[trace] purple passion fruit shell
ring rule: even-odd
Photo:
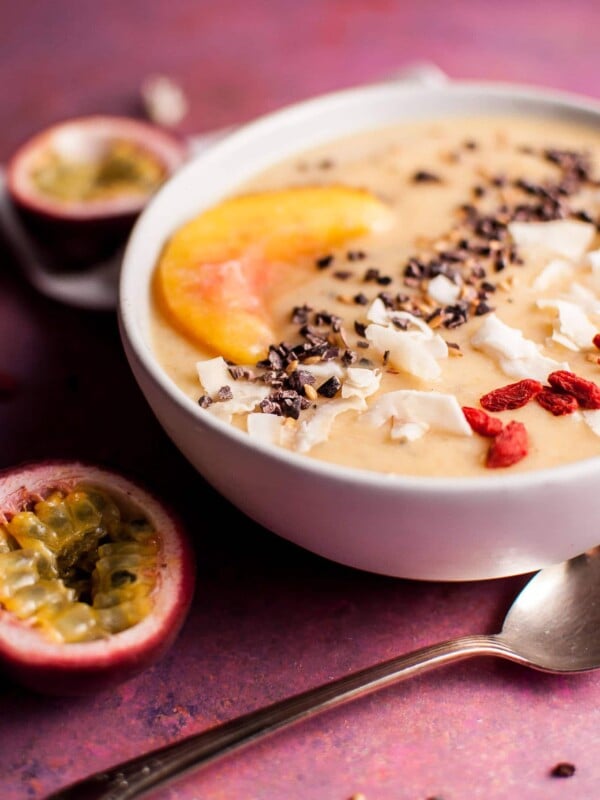
[[[7,166],[7,189],[15,212],[50,267],[57,271],[81,269],[113,256],[125,242],[136,219],[157,189],[181,166],[188,156],[188,146],[182,138],[151,123],[126,117],[95,115],[67,120],[52,126],[33,136],[14,153]]]
[[[195,578],[195,555],[180,521],[162,502],[137,483],[113,471],[80,462],[54,461],[27,465],[0,473],[0,666],[18,682],[41,693],[75,695],[105,689],[129,679],[160,659],[172,645],[186,618],[194,592]]]

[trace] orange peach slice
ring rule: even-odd
[[[292,277],[290,270],[305,270],[308,278],[313,258],[354,238],[389,227],[392,219],[390,209],[369,191],[343,186],[308,186],[248,194],[230,198],[205,211],[180,228],[168,242],[157,267],[156,288],[159,302],[173,323],[193,341],[236,363],[254,363],[266,355],[269,344],[277,342],[269,309],[269,299]]]

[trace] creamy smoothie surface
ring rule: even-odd
[[[423,476],[484,476],[535,470],[600,455],[600,236],[600,130],[550,119],[493,117],[435,120],[374,130],[334,142],[274,166],[214,208],[201,213],[172,235],[157,265],[152,346],[171,379],[208,414],[214,414],[258,438],[310,458],[379,472]]]

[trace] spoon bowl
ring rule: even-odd
[[[497,637],[519,654],[521,663],[549,672],[578,672],[596,669],[600,664],[600,548],[596,548],[566,562],[549,567],[539,572],[530,580],[512,605],[505,619],[502,631]]]
[[[429,646],[361,670],[261,709],[88,777],[51,795],[45,800],[130,800],[141,796],[162,784],[277,730],[396,682],[446,664],[475,656],[497,656],[543,672],[556,673],[580,673],[600,668],[600,546],[563,563],[547,567],[536,574],[519,593],[508,612],[500,634],[466,636]]]

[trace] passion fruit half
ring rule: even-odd
[[[149,122],[119,116],[91,115],[67,120],[52,126],[31,137],[14,154],[7,164],[7,189],[13,206],[24,227],[40,249],[49,266],[57,270],[77,270],[113,256],[124,243],[136,219],[150,198],[187,158],[188,146],[182,138]]]
[[[195,585],[195,562],[193,550],[182,525],[170,509],[143,486],[111,470],[83,463],[57,461],[27,465],[0,473],[0,663],[15,680],[39,692],[71,695],[104,689],[131,678],[163,656],[176,639],[189,609]]]

